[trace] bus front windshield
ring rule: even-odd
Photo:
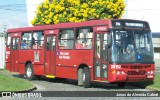
[[[153,48],[151,35],[150,31],[138,30],[113,30],[112,33],[112,38],[111,55],[111,62],[116,63],[148,63],[153,63]]]

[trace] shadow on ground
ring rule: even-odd
[[[130,90],[135,89],[145,89],[145,87],[139,87],[135,85],[136,86],[129,86],[133,84],[129,84],[127,83],[125,87],[121,87],[121,88],[116,85],[118,84],[114,83],[110,84],[107,83],[93,82],[91,86],[91,88],[98,88],[110,90],[117,89],[121,90],[122,89],[132,89]],[[67,79],[63,78],[59,78],[51,79],[41,76],[43,77],[36,78],[35,80],[37,81],[41,81],[39,82],[43,81],[55,83],[70,84],[68,85],[79,86],[77,84],[79,83],[75,80]],[[20,74],[15,74],[17,75],[12,75],[13,77],[24,78],[25,78],[25,76]]]

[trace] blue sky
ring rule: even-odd
[[[0,0],[0,32],[4,31],[3,30],[3,25],[6,25],[7,28],[12,28],[21,27],[28,26],[27,19],[28,21],[27,17],[26,2],[26,0]]]

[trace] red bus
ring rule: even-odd
[[[144,21],[124,19],[113,19],[109,20],[92,20],[84,22],[72,23],[63,23],[52,25],[46,25],[29,27],[10,29],[7,30],[6,62],[6,69],[10,71],[18,72],[25,75],[30,80],[40,76],[45,76],[49,78],[66,78],[71,79],[78,80],[78,85],[84,85],[84,87],[90,87],[91,82],[95,82],[116,83],[120,86],[124,86],[126,82],[149,81],[153,81],[155,73],[154,69],[155,71],[153,56],[153,48],[151,31],[148,22]]]

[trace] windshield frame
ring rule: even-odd
[[[110,32],[112,36],[112,40],[111,51],[110,55],[111,54],[110,58],[110,62],[113,63],[143,63],[147,64],[145,63],[153,64],[154,63],[154,59],[153,48],[152,37],[151,30],[145,29],[141,29],[137,28],[139,29],[133,28],[135,29],[126,28],[128,29],[124,29],[120,28],[122,29],[118,28],[119,29],[115,28],[114,29],[110,29]],[[143,60],[137,58],[138,56],[142,56],[141,53],[141,52],[135,50],[135,56],[134,54],[135,61],[126,61],[128,60],[124,61],[120,61],[116,60],[114,61],[112,57],[114,51],[112,50],[114,50],[114,46],[116,39],[115,32],[118,31],[123,31],[121,32],[125,31],[123,32],[127,31],[125,32],[133,31],[132,35],[133,34],[134,35],[139,33],[134,33],[137,32],[141,32],[141,35],[143,33],[144,34],[148,34],[148,38],[151,39],[148,41],[150,41],[149,45],[151,50],[150,53],[152,54],[148,55],[152,57],[148,58],[147,59],[149,60],[144,60],[144,58],[143,59]],[[133,37],[134,41],[133,42],[134,48],[136,46],[135,37]],[[143,57],[145,57],[144,55],[143,53]],[[120,51],[123,52],[124,54],[124,51]],[[118,52],[117,55],[119,55]],[[122,40],[121,41],[122,43]]]

